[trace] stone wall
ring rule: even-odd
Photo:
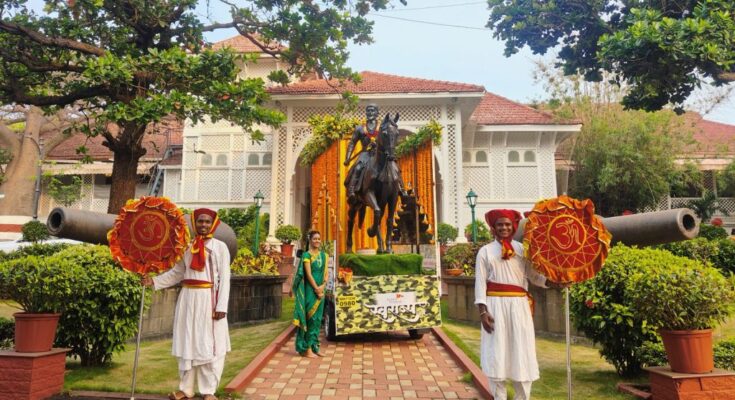
[[[287,276],[231,276],[231,283],[227,317],[229,325],[236,326],[248,322],[279,318],[281,314],[282,294],[282,288]],[[142,339],[155,339],[168,337],[172,336],[174,313],[180,287],[175,287],[153,292],[151,305],[144,315],[141,333]]]
[[[564,296],[562,291],[554,289],[542,289],[531,285],[530,292],[535,300],[534,327],[537,332],[556,334],[565,334],[564,305]],[[478,308],[474,304],[474,290],[475,278],[466,276],[452,277],[444,276],[442,280],[447,286],[448,317],[456,320],[479,323],[479,315]],[[571,324],[571,336],[583,336]]]

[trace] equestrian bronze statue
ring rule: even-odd
[[[348,222],[346,252],[352,252],[353,241],[352,235],[355,218],[359,216],[359,226],[363,226],[366,208],[370,207],[373,211],[373,223],[368,232],[369,237],[377,237],[377,253],[392,253],[392,230],[398,196],[407,196],[404,190],[400,171],[395,154],[395,148],[398,142],[399,132],[397,125],[398,113],[392,120],[387,114],[381,124],[377,126],[378,107],[373,104],[366,106],[367,124],[356,127],[348,147],[344,164],[349,165],[356,143],[361,142],[362,148],[355,163],[350,169],[344,182],[348,195]],[[385,241],[380,229],[380,224],[387,210],[387,215]]]

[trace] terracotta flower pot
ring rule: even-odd
[[[54,340],[59,318],[61,314],[57,313],[29,313],[23,312],[14,314],[15,322],[15,352],[45,352],[51,350]]]
[[[714,367],[713,354],[712,331],[710,328],[703,330],[672,331],[662,330],[659,331],[672,371],[682,373],[708,373],[712,371]]]
[[[281,245],[281,252],[284,257],[292,257],[293,253],[294,244],[290,243],[289,244],[283,243]]]
[[[446,272],[448,276],[458,276],[462,274],[464,270],[456,268],[458,269],[446,269],[445,272]]]

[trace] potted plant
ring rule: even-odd
[[[301,239],[301,230],[297,227],[293,225],[282,225],[277,228],[275,232],[275,237],[282,242],[281,249],[281,253],[286,257],[292,257],[293,253],[293,246],[292,242]]]
[[[0,266],[0,298],[16,301],[24,311],[15,314],[15,351],[20,352],[42,352],[51,350],[65,295],[73,293],[73,280],[66,271],[71,270],[60,263],[46,263],[43,257],[29,256],[3,262]]]
[[[445,254],[448,247],[448,242],[453,242],[456,238],[458,234],[458,229],[451,225],[446,223],[441,223],[438,225],[437,236],[438,240],[440,244],[440,254],[443,255]]]
[[[713,369],[712,328],[723,322],[734,311],[735,301],[735,276],[725,277],[716,269],[697,261],[674,256],[665,263],[659,263],[646,273],[637,273],[630,279],[631,310],[636,314],[645,316],[647,324],[659,330],[671,369],[675,372],[686,373],[707,373]]]

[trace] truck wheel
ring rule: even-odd
[[[334,319],[334,306],[333,301],[327,300],[325,306],[325,312],[324,316],[325,324],[325,329],[326,337],[328,341],[336,341],[337,338],[336,333],[336,327]]]
[[[417,340],[422,338],[424,336],[425,332],[425,330],[423,329],[410,329],[408,330],[410,338],[413,339]]]

